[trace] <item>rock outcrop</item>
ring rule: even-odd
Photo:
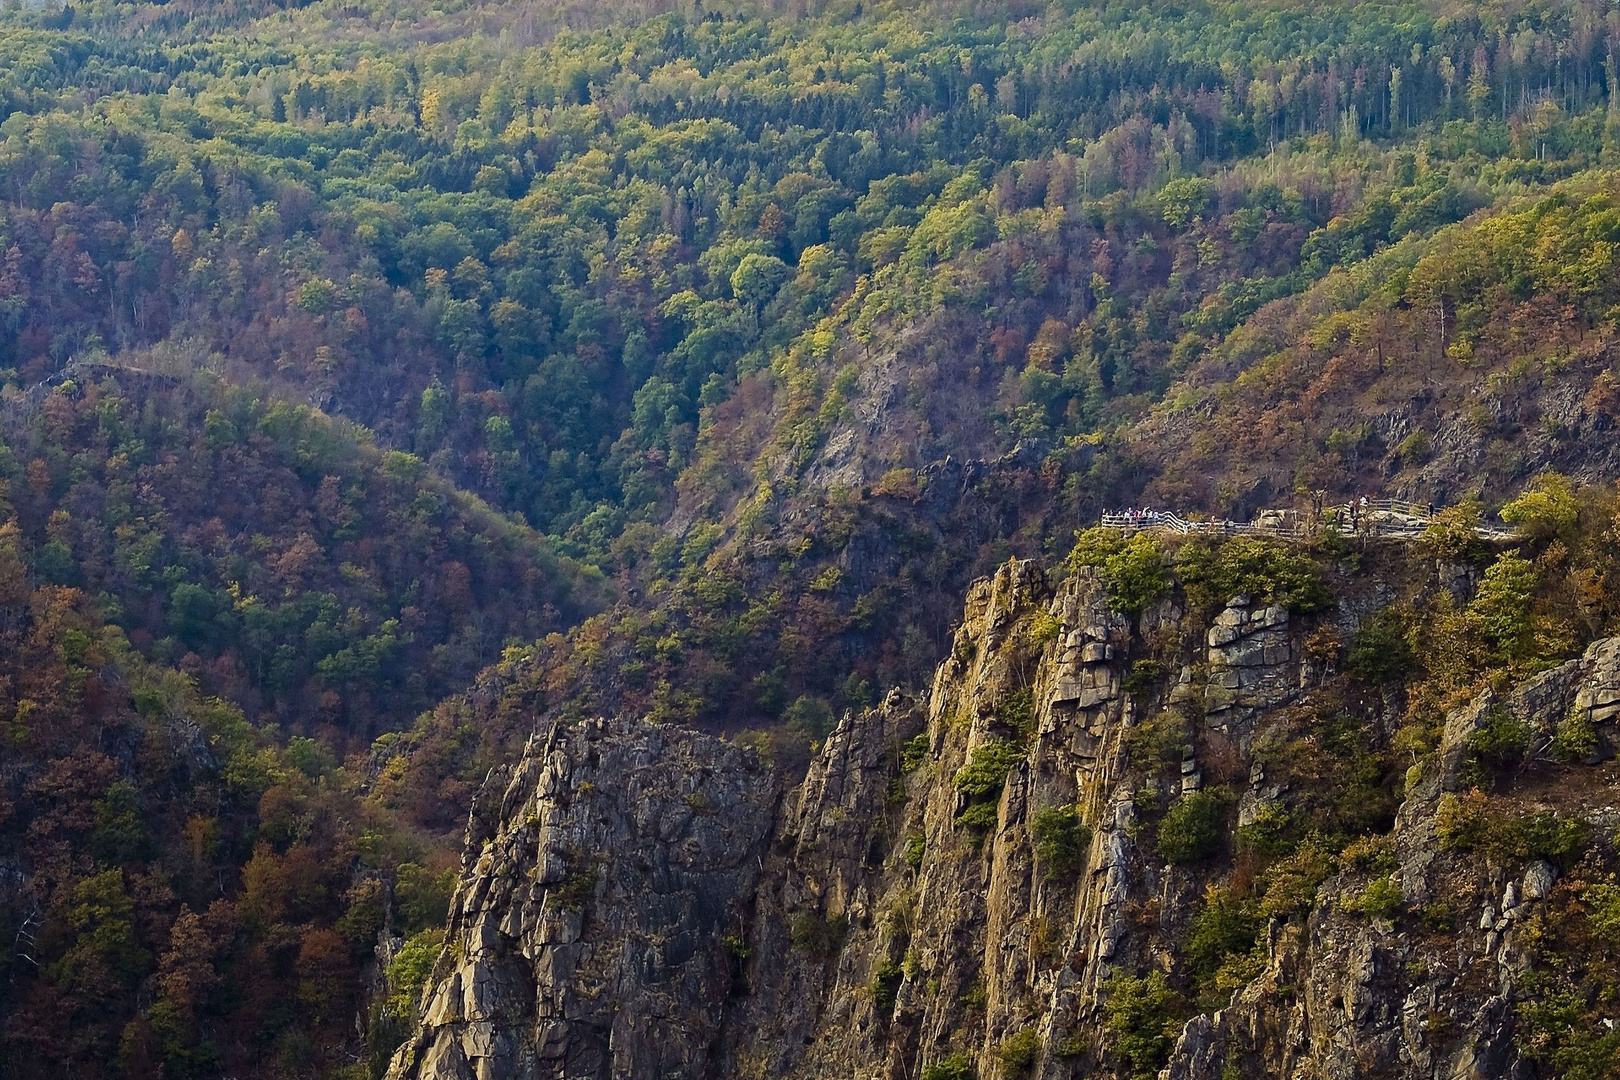
[[[1312,636],[1346,615],[1299,619],[1282,606],[1237,595],[1207,621],[1172,598],[1132,619],[1118,613],[1086,570],[1053,586],[1035,563],[1014,561],[970,591],[962,624],[925,704],[900,696],[841,720],[798,785],[781,792],[755,754],[709,736],[618,720],[557,728],[535,740],[475,815],[446,950],[423,997],[421,1030],[396,1056],[390,1077],[415,1080],[479,1077],[991,1078],[1141,1074],[1147,1060],[1120,1043],[1131,1020],[1109,1010],[1117,976],[1181,978],[1187,934],[1212,885],[1246,870],[1220,858],[1167,863],[1153,840],[1167,806],[1217,790],[1238,825],[1259,827],[1302,783],[1267,771],[1282,734],[1330,708],[1331,664]],[[1436,824],[1471,766],[1472,732],[1504,714],[1533,732],[1538,754],[1572,715],[1591,726],[1589,766],[1613,757],[1620,706],[1620,638],[1495,699],[1488,695],[1449,716],[1440,748],[1410,773],[1390,831],[1364,860],[1325,858],[1294,913],[1272,912],[1238,985],[1218,1002],[1185,1006],[1178,1035],[1153,1051],[1168,1080],[1275,1076],[1530,1077],[1513,1037],[1525,966],[1522,918],[1554,890],[1558,868],[1540,858],[1520,872],[1442,843]],[[1611,832],[1619,821],[1602,788],[1539,792]],[[1391,911],[1456,911],[1455,928],[1403,929],[1363,897],[1392,883]]]
[[[447,943],[423,1001],[421,1029],[395,1057],[392,1075],[423,1078],[656,1077],[696,1079],[711,1076],[720,1016],[734,985],[741,940],[769,837],[777,793],[771,775],[753,755],[708,737],[640,722],[592,721],[538,735],[507,777],[492,778],[485,795],[501,792],[499,806],[475,809],[475,831],[487,816],[487,834],[470,834],[462,881],[453,901]]]

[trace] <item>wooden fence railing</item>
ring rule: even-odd
[[[1324,508],[1318,521],[1312,523],[1306,514],[1292,510],[1263,511],[1254,521],[1243,523],[1222,519],[1189,519],[1174,511],[1146,509],[1132,509],[1105,512],[1100,521],[1104,528],[1132,531],[1160,530],[1184,534],[1207,534],[1227,536],[1259,535],[1298,538],[1324,528],[1346,535],[1368,534],[1414,538],[1427,529],[1439,517],[1436,508],[1401,500],[1383,498],[1369,499]],[[1514,534],[1506,528],[1482,523],[1474,528],[1479,536],[1495,539],[1510,539]]]

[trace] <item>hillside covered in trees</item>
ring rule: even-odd
[[[543,719],[617,713],[701,726],[751,744],[791,777],[842,712],[928,685],[970,581],[1017,554],[1061,560],[1103,507],[1145,501],[1219,515],[1377,492],[1492,512],[1551,469],[1598,487],[1620,478],[1611,438],[1620,410],[1620,16],[1604,3],[705,3],[594,5],[395,1],[92,3],[0,9],[0,948],[0,1077],[380,1077],[436,951],[462,826],[489,768],[513,759]],[[1538,590],[1608,541],[1595,496],[1534,537]],[[1613,626],[1605,568],[1557,603],[1586,621],[1532,655],[1549,663]],[[1490,681],[1495,667],[1474,657],[1452,694]]]

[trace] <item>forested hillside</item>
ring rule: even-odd
[[[695,447],[703,412],[767,369],[825,404],[844,365],[822,362],[845,333],[863,341],[943,309],[969,313],[989,349],[982,380],[1002,398],[992,424],[1002,436],[1078,434],[1140,406],[1258,305],[1409,232],[1428,232],[1497,197],[1599,163],[1608,142],[1603,12],[1555,5],[1502,22],[1488,11],[1443,17],[1417,6],[1299,10],[1212,5],[1169,16],[1127,6],[914,17],[904,9],[781,20],[688,11],[523,48],[520,33],[453,35],[425,12],[415,47],[399,49],[398,31],[368,33],[390,13],[321,3],[221,32],[113,5],[22,17],[6,33],[4,307],[11,330],[0,362],[27,385],[74,355],[186,338],[225,353],[234,370],[289,382],[598,560],[621,561],[635,548],[633,524],[660,518]]]
[[[616,712],[708,727],[754,744],[791,776],[843,711],[924,686],[947,649],[966,583],[1015,554],[1061,558],[1102,507],[1143,500],[1218,515],[1376,492],[1492,510],[1545,470],[1613,482],[1620,221],[1620,17],[1602,3],[808,4],[93,2],[0,10],[0,935],[8,965],[0,1001],[0,1076],[379,1076],[431,960],[460,829],[479,783],[546,719]]]
[[[0,822],[9,868],[24,875],[9,901],[8,1069],[23,1072],[64,1060],[143,1075],[238,1068],[267,1032],[284,1038],[282,1073],[348,1040],[365,958],[385,925],[407,932],[437,925],[448,897],[442,819],[409,826],[368,795],[389,768],[388,742],[372,740],[469,681],[504,649],[565,625],[593,601],[595,585],[533,533],[432,476],[421,462],[306,407],[266,399],[261,388],[224,386],[200,371],[188,378],[75,363],[71,378],[8,404],[0,429],[0,706],[9,762]],[[135,1017],[135,993],[156,997]],[[441,785],[434,798],[466,798]]]

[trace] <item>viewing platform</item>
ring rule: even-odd
[[[1364,498],[1324,508],[1313,518],[1312,512],[1289,509],[1262,510],[1253,521],[1244,523],[1225,519],[1187,518],[1172,510],[1133,508],[1103,513],[1100,524],[1105,528],[1129,531],[1166,531],[1184,535],[1259,536],[1302,538],[1326,529],[1347,536],[1368,535],[1415,539],[1437,521],[1442,508],[1399,500]],[[1516,534],[1509,528],[1481,523],[1475,526],[1475,533],[1486,540],[1511,540]]]

